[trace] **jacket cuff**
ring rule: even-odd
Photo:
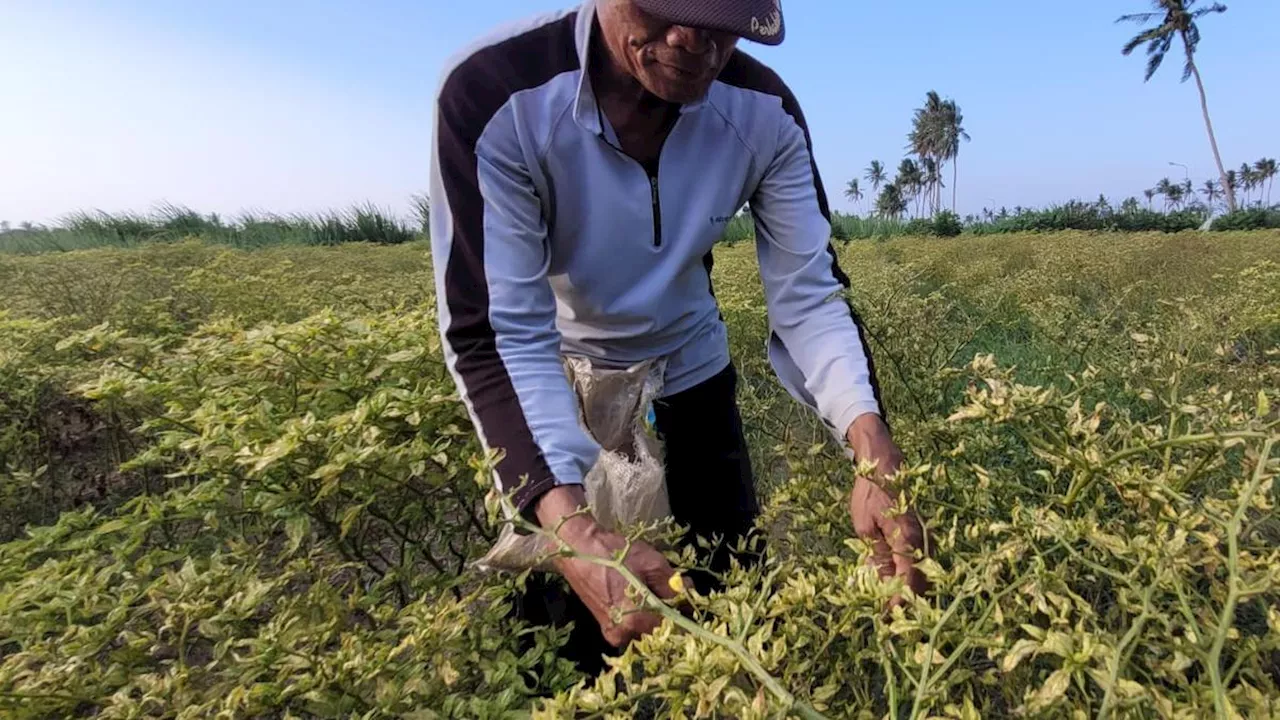
[[[873,400],[862,400],[850,404],[833,418],[832,431],[841,446],[847,448],[848,444],[847,435],[849,429],[858,418],[865,414],[883,415],[877,402]],[[853,451],[848,449],[849,454]]]
[[[578,470],[574,463],[565,463],[560,467],[553,467],[553,475],[530,481],[513,493],[512,502],[517,512],[527,521],[536,526],[540,525],[535,513],[536,505],[539,499],[547,492],[559,486],[577,485],[582,487],[585,483],[583,475]]]

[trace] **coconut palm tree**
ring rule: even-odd
[[[1157,193],[1156,189],[1147,189],[1143,191],[1143,193],[1147,201],[1148,210],[1152,210],[1152,202],[1154,197]]]
[[[941,128],[943,101],[936,91],[931,90],[927,93],[925,104],[914,111],[912,128],[908,136],[907,150],[920,158],[924,189],[928,195],[931,212],[939,203],[934,200],[936,187],[929,176],[939,176],[939,161],[942,138]]]
[[[1216,2],[1209,6],[1193,9],[1199,0],[1151,0],[1156,12],[1129,14],[1119,17],[1116,22],[1159,23],[1144,30],[1126,43],[1122,50],[1123,55],[1128,56],[1139,46],[1146,43],[1148,60],[1144,81],[1149,81],[1161,65],[1175,38],[1181,39],[1186,57],[1182,81],[1194,76],[1199,92],[1202,111],[1214,155],[1224,187],[1226,186],[1226,171],[1222,163],[1209,113],[1204,84],[1193,58],[1201,37],[1196,21],[1209,14],[1224,13],[1227,9],[1225,5]],[[1233,211],[1237,208],[1234,193],[1228,186],[1226,197],[1229,209]]]
[[[1247,163],[1242,163],[1238,172],[1239,183],[1244,192],[1244,200],[1243,205],[1247,208],[1253,190],[1258,184],[1258,179],[1254,168]]]
[[[877,160],[873,160],[869,165],[865,172],[865,179],[871,184],[873,193],[878,193],[881,186],[887,181],[887,176],[883,164]]]
[[[1218,181],[1210,180],[1205,181],[1200,191],[1201,194],[1205,196],[1208,206],[1212,209],[1216,200],[1222,197],[1222,192],[1221,185]]]
[[[1271,206],[1271,188],[1278,171],[1277,166],[1277,160],[1269,158],[1264,158],[1257,161],[1254,166],[1254,172],[1258,179],[1260,187],[1265,184],[1266,192],[1266,205]]]
[[[943,103],[939,124],[941,128],[941,138],[939,144],[939,156],[941,160],[951,162],[953,175],[952,194],[952,213],[956,210],[957,189],[958,181],[958,156],[961,141],[969,142],[971,138],[963,126],[963,114],[954,100],[948,100]]]
[[[922,174],[922,184],[927,193],[930,206],[930,215],[937,214],[941,201],[941,189],[943,185],[941,178],[938,162],[932,157],[923,157],[920,162],[920,166]]]
[[[912,158],[904,158],[900,164],[894,182],[898,187],[905,201],[909,201],[918,197],[923,183],[923,176],[919,167]]]
[[[1165,210],[1168,211],[1172,203],[1175,192],[1175,186],[1167,177],[1160,180],[1155,187],[1155,193],[1165,197]]]
[[[865,196],[859,186],[859,180],[855,178],[848,181],[844,195],[856,204]]]
[[[876,212],[882,217],[888,219],[898,219],[907,209],[907,201],[900,188],[896,182],[891,182],[884,185],[876,201]]]

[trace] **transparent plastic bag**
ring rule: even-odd
[[[567,357],[564,361],[565,370],[579,401],[579,423],[602,448],[597,461],[584,479],[585,494],[595,520],[605,529],[613,531],[669,519],[670,513],[660,444],[649,426],[652,403],[662,389],[666,361],[660,359],[644,361],[623,369],[594,367],[587,358]],[[483,572],[503,571],[518,572],[528,569],[551,570],[548,557],[554,546],[543,536],[518,531],[510,524],[504,524],[498,538],[488,553],[472,566]]]

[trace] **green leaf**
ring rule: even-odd
[[[350,507],[344,513],[340,522],[340,538],[345,539],[349,532],[364,510],[366,506],[362,504]]]
[[[813,693],[812,697],[815,702],[825,703],[835,695],[839,689],[839,686],[834,684],[827,684],[816,689]]]
[[[118,518],[102,524],[95,528],[92,534],[95,537],[99,537],[125,529],[137,523],[133,518]]]
[[[310,517],[306,515],[295,515],[286,520],[285,527],[286,533],[289,539],[287,550],[289,554],[296,553],[303,541],[310,534]]]
[[[1270,404],[1269,399],[1265,391],[1260,388],[1257,395],[1256,413],[1256,417],[1260,419],[1266,417],[1270,412]]]

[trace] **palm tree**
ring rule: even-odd
[[[942,183],[938,163],[933,157],[923,157],[920,163],[922,174],[922,184],[927,192],[930,205],[930,214],[936,214],[939,209]]]
[[[880,188],[887,181],[887,176],[883,164],[877,160],[873,160],[866,170],[865,178],[872,186],[873,193],[878,193]]]
[[[884,185],[876,201],[876,210],[880,217],[898,219],[907,209],[907,201],[900,188],[896,182],[891,182]]]
[[[1175,187],[1167,177],[1159,181],[1155,188],[1155,193],[1165,197],[1165,210],[1168,211],[1172,203],[1175,192]]]
[[[1157,191],[1153,189],[1145,189],[1143,193],[1147,201],[1148,206],[1148,210],[1152,210],[1152,202],[1154,197],[1157,193]]]
[[[1238,172],[1239,182],[1244,192],[1245,199],[1243,204],[1246,208],[1249,204],[1249,199],[1253,189],[1258,185],[1257,176],[1253,168],[1247,163],[1242,163]]]
[[[1214,205],[1215,200],[1221,197],[1222,193],[1221,185],[1218,181],[1210,180],[1205,181],[1200,191],[1205,197],[1211,210]]]
[[[931,210],[939,203],[934,202],[935,186],[930,175],[936,178],[939,173],[939,164],[937,159],[940,155],[941,133],[940,123],[943,101],[936,91],[930,90],[927,94],[924,106],[916,109],[913,116],[912,129],[908,136],[908,150],[920,158],[922,171],[924,176],[923,181],[924,188],[928,193]]]
[[[1271,188],[1278,171],[1277,167],[1277,163],[1276,159],[1264,158],[1256,162],[1254,168],[1255,173],[1258,178],[1260,186],[1265,184],[1266,188],[1266,205],[1271,206]]]
[[[1226,172],[1226,184],[1224,187],[1224,193],[1228,191],[1233,192],[1239,189],[1239,180],[1237,172],[1234,169]]]
[[[894,182],[899,188],[905,202],[918,197],[923,183],[923,176],[918,165],[911,158],[904,158],[900,164]]]
[[[956,211],[956,199],[958,180],[958,156],[961,140],[968,142],[971,138],[963,126],[963,115],[954,100],[947,100],[943,105],[939,124],[941,128],[941,139],[939,143],[939,151],[941,160],[951,162],[953,174],[952,197],[952,213]]]
[[[1227,186],[1225,169],[1222,163],[1209,113],[1203,81],[1194,60],[1194,55],[1201,37],[1196,21],[1205,15],[1226,12],[1226,5],[1216,2],[1210,6],[1192,10],[1199,0],[1150,0],[1157,11],[1120,16],[1116,22],[1129,21],[1144,24],[1159,21],[1158,25],[1146,29],[1131,39],[1123,48],[1122,53],[1127,56],[1140,45],[1147,43],[1148,62],[1144,82],[1149,80],[1160,67],[1176,36],[1182,40],[1186,56],[1182,82],[1194,76],[1200,96],[1202,111],[1214,155],[1223,184]],[[1226,197],[1229,209],[1233,211],[1237,208],[1234,192],[1228,187]]]
[[[856,203],[858,203],[864,196],[860,188],[858,179],[854,178],[849,181],[846,187],[845,194],[846,197]]]

